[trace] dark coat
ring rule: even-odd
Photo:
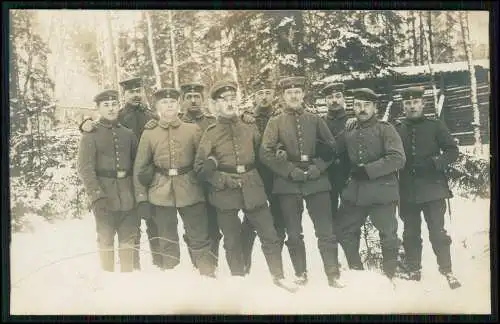
[[[216,124],[209,126],[203,135],[196,155],[195,164],[195,170],[198,174],[202,172],[203,164],[208,156],[213,156],[217,161],[219,166],[235,167],[238,165],[248,165],[257,164],[258,152],[260,141],[260,135],[255,125],[246,124],[237,118],[228,120],[229,119],[219,118]],[[210,178],[205,180],[210,184],[209,191],[209,202],[214,206],[222,210],[237,209],[245,209],[250,210],[263,205],[267,203],[267,197],[264,190],[264,184],[256,168],[240,175],[242,187],[233,189],[224,185],[224,178],[228,174],[218,170]]]
[[[449,131],[442,121],[435,119],[424,118],[416,121],[406,119],[396,124],[396,128],[402,139],[406,155],[406,166],[399,172],[400,180],[400,188],[401,202],[422,203],[439,199],[448,198],[452,197],[447,178],[444,173],[449,164],[457,160],[459,152],[458,148]],[[423,172],[416,173],[414,166],[425,162],[426,160],[431,161],[430,167]]]
[[[263,163],[267,165],[274,173],[273,193],[278,194],[297,194],[308,195],[331,190],[331,186],[326,171],[330,164],[316,156],[316,145],[318,138],[335,150],[336,145],[335,140],[324,120],[320,117],[306,111],[301,111],[297,113],[287,110],[283,110],[281,114],[270,119],[264,132],[260,153],[260,157]],[[300,159],[301,154],[309,156],[312,162],[317,166],[321,173],[320,178],[313,180],[309,180],[303,183],[298,183],[289,179],[289,175],[297,166],[294,160]],[[282,160],[276,156],[276,151],[280,143],[286,152],[288,160]]]
[[[132,175],[132,169],[137,147],[137,138],[131,130],[118,124],[114,126],[101,120],[96,123],[95,131],[88,133],[83,133],[79,146],[78,161],[78,171],[83,182],[86,191],[92,203],[101,198],[107,198],[110,210],[115,211],[130,211],[134,206],[134,193]],[[120,179],[97,176],[96,170],[114,171],[121,170],[129,172],[129,176]]]
[[[399,193],[397,171],[403,167],[405,163],[405,153],[401,139],[397,131],[390,123],[377,120],[375,117],[366,123],[358,123],[355,129],[346,132],[344,147],[339,150],[347,149],[349,159],[351,166],[364,164],[369,180],[358,180],[350,177],[341,195],[341,199],[359,206],[364,206],[394,202],[399,200]]]
[[[139,139],[144,129],[145,124],[152,119],[158,119],[155,113],[150,110],[144,105],[134,106],[129,104],[125,104],[125,106],[121,109],[119,114],[118,121],[124,126],[132,130],[136,135]]]

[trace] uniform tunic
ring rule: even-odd
[[[81,138],[78,159],[78,170],[89,198],[92,203],[101,198],[108,198],[109,208],[112,211],[129,211],[135,207],[135,203],[133,191],[132,168],[137,146],[137,138],[132,131],[124,127],[119,124],[113,125],[102,119],[97,122],[94,132],[88,133],[83,133]],[[107,177],[97,176],[96,171],[109,171],[111,172],[122,171],[128,172],[129,176],[120,179]]]
[[[202,134],[201,130],[197,125],[185,123],[177,119],[170,122],[161,121],[157,122],[153,121],[147,124],[140,140],[134,167],[134,174],[135,194],[138,202],[147,201],[159,206],[183,207],[204,201],[203,191],[192,170],[184,174],[169,176],[156,172],[149,188],[144,187],[139,181],[137,176],[143,168],[147,168],[152,163],[157,167],[165,169],[177,169],[192,166],[197,148]]]

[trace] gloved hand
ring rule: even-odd
[[[228,188],[234,189],[241,188],[241,179],[239,175],[226,173],[225,176],[225,183]]]
[[[359,165],[355,167],[354,167],[352,171],[351,170],[352,177],[356,179],[357,180],[369,180],[369,177],[366,171],[366,169],[363,165]]]
[[[137,207],[137,212],[139,216],[146,220],[150,219],[152,216],[151,204],[148,202],[143,201],[145,202],[140,202]]]
[[[242,121],[243,121],[250,124],[255,123],[255,118],[252,114],[248,112],[244,112],[241,117]]]
[[[79,126],[79,130],[82,132],[93,132],[96,126],[96,122],[94,121],[90,118],[85,118]]]
[[[316,165],[312,164],[308,167],[307,174],[307,178],[311,180],[313,180],[318,179],[321,175],[321,173],[319,169]]]
[[[296,168],[290,172],[289,177],[292,180],[298,182],[305,182],[307,179],[307,175],[303,170],[299,168]]]
[[[285,145],[279,144],[276,150],[276,158],[280,160],[285,161],[288,159],[287,153],[284,146]]]
[[[215,158],[211,157],[209,157],[204,161],[202,171],[204,175],[206,178],[210,178],[214,173],[217,169],[217,164]]]
[[[142,186],[149,187],[153,180],[155,172],[153,163],[149,165],[145,166],[144,168],[139,171],[137,177]]]
[[[101,198],[93,202],[92,208],[95,214],[98,215],[103,215],[110,214],[111,212],[109,208],[109,203],[107,198]]]
[[[350,131],[354,129],[357,125],[357,119],[353,117],[352,117],[348,119],[347,120],[345,125],[345,129],[346,131]]]

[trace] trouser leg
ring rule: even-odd
[[[360,206],[356,206],[348,202],[342,202],[337,215],[337,219],[335,231],[336,231],[338,241],[343,249],[350,269],[355,269],[359,270],[363,269],[363,266],[359,252],[360,239],[358,234],[367,217],[367,213],[365,207]]]
[[[208,232],[208,220],[206,212],[205,203],[198,203],[193,205],[179,208],[179,213],[182,218],[188,240],[191,244],[187,247],[190,251],[195,264],[202,275],[213,275],[214,269],[214,261],[210,254],[210,242]]]
[[[119,223],[117,229],[118,233],[119,249],[120,266],[122,272],[129,272],[133,271],[135,258],[134,257],[134,247],[136,246],[138,229],[140,220],[135,209],[125,212],[120,212],[120,218]]]
[[[156,223],[155,218],[156,209],[153,204],[151,209],[152,217],[146,220],[146,231],[152,255],[153,265],[161,266],[163,258],[160,253],[160,241],[158,231],[158,227]]]
[[[250,272],[252,257],[253,248],[256,236],[256,232],[254,227],[251,221],[249,220],[246,214],[242,222],[241,235],[242,247],[243,259],[246,273]]]
[[[305,197],[306,205],[310,216],[314,226],[318,246],[322,259],[324,267],[324,270],[328,278],[334,277],[338,277],[339,273],[338,264],[338,245],[336,236],[334,232],[334,227],[332,219],[330,193],[328,192],[322,192],[311,195]]]
[[[446,203],[444,199],[434,201],[423,204],[423,209],[424,217],[426,221],[429,233],[429,238],[438,263],[439,271],[444,274],[448,273],[452,271],[451,253],[450,252],[451,239],[444,227],[444,220],[446,209]]]
[[[281,252],[280,240],[274,227],[273,220],[269,207],[266,204],[260,207],[252,210],[245,211],[246,217],[256,230],[260,240],[262,249],[270,272],[273,278],[279,279],[284,278],[282,257]]]
[[[177,209],[173,207],[155,206],[155,211],[154,220],[158,230],[159,242],[158,250],[161,257],[160,267],[163,269],[171,269],[178,265],[180,261],[180,255],[179,240],[177,228],[178,224],[177,215]]]
[[[383,270],[386,275],[391,278],[393,277],[397,266],[397,258],[399,245],[399,241],[397,237],[397,221],[395,215],[397,203],[391,203],[389,204],[371,206],[369,212],[371,221],[379,232],[381,243],[383,258]]]
[[[296,275],[299,276],[307,272],[306,256],[305,247],[303,239],[302,219],[303,207],[303,201],[302,196],[293,194],[291,195],[279,195],[280,204],[286,230],[287,238],[286,244],[288,248],[293,267]]]
[[[422,244],[421,233],[421,205],[404,202],[401,202],[399,208],[399,215],[403,222],[403,245],[405,252],[405,262],[408,271],[417,271],[421,269]]]
[[[244,270],[243,257],[241,243],[241,222],[238,216],[238,209],[228,210],[223,210],[217,209],[217,220],[223,235],[223,244],[225,251],[227,263],[233,276],[244,276]]]
[[[116,231],[115,226],[115,213],[112,212],[108,214],[98,213],[94,212],[96,224],[97,241],[99,250],[100,264],[102,269],[105,271],[114,272],[114,236]]]

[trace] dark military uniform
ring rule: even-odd
[[[205,185],[204,192],[205,190],[206,206],[206,210],[208,219],[209,235],[211,243],[211,252],[216,261],[216,268],[218,264],[218,262],[220,241],[222,237],[217,221],[217,214],[216,210],[208,201],[208,186]],[[204,132],[208,127],[216,122],[216,118],[212,116],[204,114],[201,110],[198,114],[194,115],[188,112],[182,115],[181,119],[183,122],[197,124],[201,129]],[[187,237],[184,238],[186,241]],[[185,242],[189,245],[187,241]]]
[[[313,222],[320,252],[322,257],[325,272],[329,280],[339,276],[337,241],[333,231],[333,222],[331,216],[331,205],[329,192],[331,188],[326,170],[330,164],[315,155],[316,143],[319,138],[333,149],[336,147],[335,141],[324,120],[321,117],[303,110],[293,111],[287,108],[278,116],[271,118],[264,132],[260,155],[263,162],[274,172],[273,193],[279,195],[281,210],[284,217],[288,238],[286,242],[295,272],[298,277],[306,277],[307,269],[305,248],[302,231],[303,198],[306,202],[308,211]],[[291,173],[298,169],[306,171],[311,165],[315,165],[320,171],[319,178],[298,182],[291,179]],[[288,160],[281,160],[276,155],[276,151],[280,142],[287,154]],[[303,83],[295,85],[301,87]],[[293,83],[294,79],[289,82]]]
[[[83,182],[86,191],[92,204],[101,199],[106,199],[106,203],[109,213],[94,209],[94,214],[96,222],[97,240],[100,251],[101,267],[107,271],[114,271],[114,235],[118,234],[121,271],[133,271],[133,251],[140,221],[134,209],[135,205],[132,176],[132,167],[137,145],[137,138],[130,130],[115,122],[111,122],[101,118],[97,123],[94,132],[82,134],[79,148],[78,161],[78,170]]]
[[[357,234],[369,214],[371,220],[380,233],[383,257],[383,269],[388,277],[393,277],[397,264],[397,254],[399,243],[397,236],[397,221],[395,217],[395,212],[399,196],[397,171],[404,166],[405,158],[402,142],[395,128],[391,124],[378,120],[374,115],[370,120],[363,122],[358,121],[356,128],[346,133],[344,147],[339,147],[339,151],[346,149],[352,166],[363,164],[368,179],[361,180],[350,177],[341,195],[342,202],[338,216],[338,232],[339,240],[345,252],[350,268],[362,269],[362,265],[359,253],[359,238]]]
[[[264,188],[269,201],[270,210],[273,217],[274,225],[280,239],[281,251],[285,238],[285,225],[279,202],[279,197],[272,193],[273,185],[273,172],[263,163],[257,163],[257,169],[264,183]],[[242,239],[243,254],[245,266],[245,270],[248,274],[250,271],[253,247],[256,236],[256,232],[249,219],[245,217],[242,224],[242,231],[241,235]],[[252,115],[260,135],[262,136],[269,120],[272,116],[276,116],[281,112],[277,109],[272,108],[263,108],[257,107]]]
[[[421,213],[422,211],[429,231],[429,238],[436,257],[440,272],[444,274],[452,272],[450,249],[451,239],[444,228],[444,216],[446,209],[445,199],[452,197],[444,171],[450,163],[454,162],[458,157],[458,148],[444,123],[439,120],[423,117],[416,119],[404,119],[395,126],[402,139],[406,155],[406,165],[400,172],[400,207],[399,214],[404,223],[403,241],[408,269],[410,271],[418,271],[421,267],[422,242],[421,235]],[[402,94],[404,99],[412,94],[420,98],[423,93],[413,93],[411,88]]]
[[[177,228],[177,209],[182,217],[187,236],[190,243],[189,247],[201,274],[213,275],[213,259],[210,255],[210,242],[208,236],[208,227],[203,190],[193,171],[193,161],[202,133],[201,129],[196,125],[185,123],[177,119],[170,121],[150,121],[146,125],[140,141],[134,167],[134,180],[137,203],[148,201],[153,205],[155,210],[153,217],[158,228],[159,248],[162,258],[161,269],[171,269],[180,263],[180,252]],[[152,164],[154,165],[155,171],[152,181],[148,187],[144,186],[139,179],[139,173]],[[174,89],[160,89],[154,95],[159,98],[170,96]]]

